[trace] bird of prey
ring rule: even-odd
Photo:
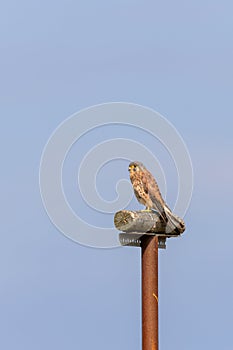
[[[172,212],[163,199],[156,181],[152,174],[151,174],[141,162],[134,161],[129,164],[130,179],[132,183],[135,195],[138,201],[142,204],[146,206],[146,211],[154,210],[158,211],[163,221],[169,225],[170,229],[179,232],[184,231],[185,225],[182,219],[181,219]]]

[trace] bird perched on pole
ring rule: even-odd
[[[166,232],[172,231],[183,232],[185,228],[185,225],[183,220],[174,214],[172,212],[163,199],[156,181],[152,174],[151,174],[141,162],[135,161],[130,163],[128,168],[130,175],[130,179],[132,183],[135,195],[138,201],[142,204],[146,206],[146,211],[154,210],[158,211],[160,215],[162,220],[167,224],[166,228]]]

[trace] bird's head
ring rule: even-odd
[[[145,169],[144,165],[140,162],[134,161],[135,162],[131,162],[129,165],[129,168],[128,169],[131,175],[132,174],[136,172],[141,171]]]

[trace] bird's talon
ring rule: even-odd
[[[152,209],[148,208],[145,209],[140,211],[145,212],[152,212]]]

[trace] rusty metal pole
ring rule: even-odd
[[[185,230],[185,224],[182,219],[176,217],[180,224],[179,227],[174,227],[173,232],[166,232],[166,226],[158,213],[145,211],[133,211],[121,210],[115,214],[114,219],[115,226],[118,230],[122,231],[119,235],[119,239],[122,246],[126,246],[141,247],[141,254],[142,274],[141,278],[142,282],[142,350],[158,350],[159,346],[158,341],[158,279],[158,248],[162,249],[166,249],[166,239],[170,237],[179,237]]]
[[[158,350],[158,236],[152,236],[144,235],[141,239],[141,249],[142,271],[142,350]]]

